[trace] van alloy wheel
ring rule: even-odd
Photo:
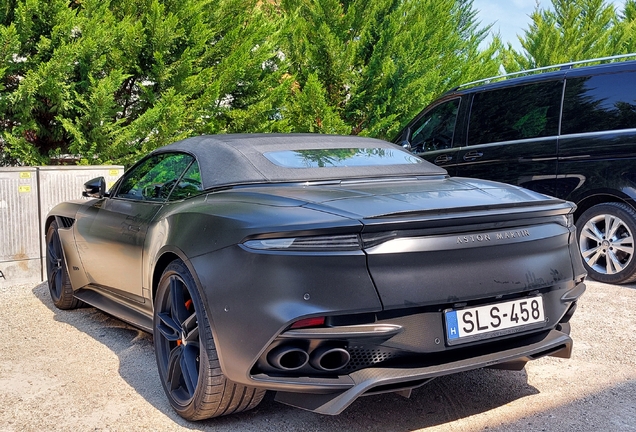
[[[586,269],[591,277],[602,282],[613,283],[627,283],[636,280],[636,260],[634,259],[636,226],[636,212],[630,207],[623,203],[607,203],[594,206],[583,213],[577,222],[577,226],[579,234],[579,246]]]

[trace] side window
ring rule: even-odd
[[[563,81],[550,81],[488,91],[475,94],[471,109],[468,137],[468,144],[473,145],[523,139],[552,136],[557,136],[560,107],[563,85]]]
[[[116,197],[139,200],[165,201],[180,177],[189,166],[194,159],[190,156],[185,154],[175,153],[168,153],[153,156],[146,159],[127,173],[117,193]]]
[[[630,72],[619,73],[568,79],[566,85],[562,125],[562,134],[568,134],[632,128],[636,127],[636,73]]]
[[[175,185],[168,199],[170,201],[180,200],[198,194],[202,189],[201,177],[198,163],[195,160]]]
[[[454,99],[437,106],[433,108],[415,123],[412,128],[411,143],[411,147],[414,152],[419,152],[446,149],[452,147],[452,142],[460,99]]]

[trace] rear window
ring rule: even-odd
[[[551,136],[557,135],[558,129],[559,111],[563,85],[563,81],[550,81],[476,93],[472,103],[468,137],[468,145],[472,145]]]
[[[287,168],[314,168],[337,167],[356,167],[377,166],[398,165],[417,164],[423,161],[417,157],[396,147],[395,149],[377,148],[347,148],[291,150],[269,152],[263,153],[266,158],[276,165]]]
[[[562,126],[562,134],[567,134],[636,128],[636,73],[630,72],[618,73],[568,79],[566,83],[565,97]]]

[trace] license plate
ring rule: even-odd
[[[448,310],[444,312],[447,332],[447,343],[451,345],[504,335],[544,326],[545,320],[542,296],[536,296],[483,306],[454,310]]]

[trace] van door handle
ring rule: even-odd
[[[453,159],[452,156],[446,155],[441,155],[436,158],[435,157],[434,163],[438,165],[441,164],[447,163],[451,161]]]
[[[471,151],[464,154],[463,159],[465,161],[473,161],[482,157],[483,156],[483,152],[475,151]]]

